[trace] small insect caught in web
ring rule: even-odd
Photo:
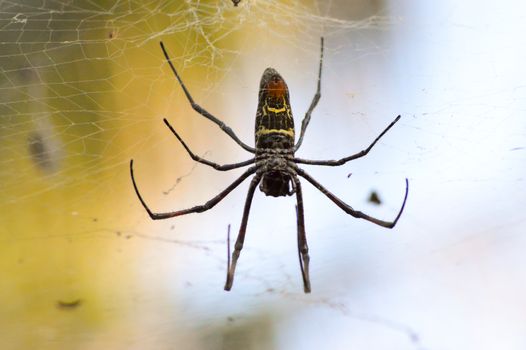
[[[382,203],[382,202],[379,195],[376,191],[371,191],[369,196],[368,199],[369,202],[376,205],[381,205]]]
[[[299,262],[303,281],[304,292],[308,294],[311,290],[309,271],[309,256],[304,219],[303,193],[299,177],[303,178],[326,196],[346,213],[356,218],[360,218],[386,228],[393,228],[401,216],[407,201],[409,182],[405,178],[405,194],[400,208],[394,220],[390,221],[381,220],[354,209],[328,190],[304,170],[298,164],[329,166],[339,166],[356,159],[366,156],[374,146],[399,120],[399,115],[380,133],[368,147],[352,155],[336,160],[315,160],[299,158],[294,155],[302,144],[305,132],[310,122],[311,116],[321,96],[321,83],[324,41],[321,37],[321,45],[316,92],[302,121],[299,136],[296,141],[293,116],[290,105],[289,92],[286,82],[274,68],[268,68],[264,71],[260,82],[258,104],[255,121],[255,147],[251,147],[239,139],[230,127],[195,102],[174,66],[162,42],[161,48],[170,67],[192,108],[199,114],[217,125],[241,147],[255,156],[250,159],[236,163],[226,164],[219,164],[194,154],[169,122],[164,118],[165,124],[178,140],[192,159],[220,171],[226,171],[251,165],[244,173],[217,195],[201,205],[170,212],[154,212],[148,206],[139,191],[135,180],[133,168],[133,158],[130,162],[130,173],[134,189],[138,198],[152,220],[166,219],[193,213],[199,213],[209,210],[217,204],[246,179],[253,174],[245,201],[240,227],[231,257],[228,261],[227,277],[224,289],[228,291],[232,288],[236,266],[245,240],[245,235],[252,201],[257,185],[265,195],[275,197],[295,195]]]

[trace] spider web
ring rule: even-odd
[[[0,323],[1,348],[165,348],[286,349],[345,348],[390,349],[524,348],[522,303],[525,287],[523,260],[525,140],[525,49],[518,45],[525,26],[521,16],[524,4],[509,0],[499,4],[474,2],[366,1],[242,0],[236,8],[230,0],[190,1],[0,1],[0,298],[3,302]],[[275,67],[287,81],[297,126],[311,102],[315,90],[321,36],[326,37],[321,96],[298,157],[316,159],[336,159],[364,149],[399,113],[403,118],[384,136],[367,157],[337,168],[304,167],[308,172],[354,208],[387,220],[394,217],[402,201],[405,176],[410,180],[408,207],[392,232],[349,217],[304,181],[306,224],[311,256],[312,295],[303,295],[297,253],[294,198],[267,198],[257,190],[232,292],[222,292],[226,269],[226,234],[229,223],[234,237],[241,217],[248,180],[209,212],[156,222],[150,220],[135,196],[129,176],[129,160],[133,158],[138,187],[153,210],[170,211],[204,203],[234,180],[243,171],[221,172],[193,162],[161,120],[166,117],[196,153],[223,165],[251,157],[211,123],[192,111],[158,47],[162,39],[196,102],[229,125],[245,143],[252,145],[258,83],[264,68]]]

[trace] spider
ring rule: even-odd
[[[238,5],[241,1],[242,0],[232,0],[233,3],[236,8]]]
[[[255,147],[250,146],[240,140],[230,127],[211,114],[194,101],[175,68],[162,42],[160,46],[169,65],[193,109],[201,115],[216,124],[241,147],[255,156],[250,159],[236,163],[221,165],[194,154],[165,117],[163,121],[182,145],[193,160],[221,171],[226,171],[251,165],[243,174],[221,192],[204,204],[181,210],[161,213],[153,212],[148,206],[139,192],[133,173],[133,158],[130,162],[130,173],[135,192],[143,206],[153,220],[166,219],[192,213],[199,213],[211,209],[247,178],[251,175],[255,174],[250,183],[244,206],[241,224],[232,255],[232,261],[228,260],[226,282],[224,288],[228,292],[232,287],[237,262],[243,247],[252,199],[257,186],[265,195],[277,197],[296,195],[296,206],[298,253],[305,294],[311,292],[309,273],[309,251],[307,243],[304,220],[303,194],[299,176],[309,182],[349,215],[366,220],[382,227],[393,228],[398,221],[404,209],[408,194],[408,179],[405,179],[405,194],[400,210],[393,221],[386,221],[375,218],[353,208],[334,195],[306,172],[297,165],[301,164],[329,166],[339,166],[356,159],[366,156],[383,135],[400,119],[400,114],[384,129],[368,147],[357,153],[337,160],[312,160],[295,157],[295,152],[300,148],[313,111],[321,97],[320,86],[322,71],[324,41],[322,36],[316,92],[302,122],[299,137],[295,144],[294,123],[290,106],[288,87],[281,75],[274,68],[267,68],[263,73],[260,83],[258,104],[255,125]]]

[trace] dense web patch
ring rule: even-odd
[[[38,191],[25,194],[34,197],[53,188],[73,186],[80,180],[88,182],[92,176],[112,176],[106,174],[133,149],[151,146],[152,135],[147,135],[135,145],[128,145],[116,152],[112,148],[133,126],[155,117],[172,98],[179,93],[174,89],[160,102],[156,95],[161,86],[173,86],[173,79],[166,71],[156,46],[161,38],[168,38],[173,44],[181,70],[193,68],[201,70],[204,74],[197,88],[209,95],[215,93],[221,88],[216,81],[235,71],[234,66],[225,66],[226,61],[242,54],[230,41],[237,39],[248,26],[259,26],[271,37],[297,45],[292,36],[287,37],[279,24],[283,22],[292,27],[291,33],[305,31],[312,39],[307,46],[314,54],[321,27],[329,31],[371,28],[386,25],[388,19],[376,15],[360,21],[344,21],[314,14],[312,6],[301,1],[291,1],[281,4],[274,1],[247,1],[235,11],[229,1],[148,2],[118,1],[107,7],[93,2],[47,2],[43,5],[32,5],[16,2],[4,1],[1,6],[2,54],[2,101],[0,105],[3,124],[1,139],[4,144],[0,175],[3,180],[4,200],[10,202],[20,200],[20,184],[37,181],[29,166],[32,162],[44,176],[53,176],[53,184],[41,186]],[[26,167],[13,178],[13,158],[17,159],[17,166]],[[140,98],[132,97],[140,89]],[[106,180],[99,181],[95,186],[101,186]]]

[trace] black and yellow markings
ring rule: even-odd
[[[256,137],[257,137],[274,133],[284,134],[294,139],[294,125],[291,110],[284,95],[281,95],[281,103],[277,103],[272,99],[266,99],[261,109],[260,119],[258,124],[258,128],[256,131]]]
[[[263,116],[267,116],[269,113],[280,114],[285,112],[287,117],[291,118],[290,108],[289,107],[284,96],[283,98],[283,106],[279,108],[277,107],[271,107],[268,105],[268,101],[265,101],[265,103],[262,108]]]
[[[260,125],[260,129],[256,132],[256,135],[257,137],[274,133],[277,133],[284,134],[292,138],[294,138],[294,128],[284,129],[267,129],[261,126]]]

